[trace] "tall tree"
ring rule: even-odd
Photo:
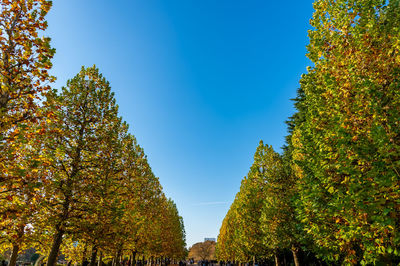
[[[226,215],[222,223],[218,237],[216,247],[216,256],[218,260],[228,261],[232,262],[239,261],[245,261],[248,259],[248,255],[244,254],[242,248],[240,248],[241,244],[239,240],[238,233],[239,224],[238,213],[239,213],[238,206],[238,194],[237,194]]]
[[[275,152],[271,146],[265,145],[261,142],[258,148],[255,156],[256,164],[263,180],[263,205],[260,220],[260,224],[263,234],[263,242],[269,250],[273,251],[276,265],[279,265],[279,252],[288,249],[292,251],[295,265],[299,265],[298,251],[300,247],[300,242],[298,238],[297,222],[294,209],[294,202],[296,182],[291,173],[285,166],[282,156]]]
[[[222,224],[217,244],[217,258],[224,260],[237,260],[244,262],[260,260],[274,256],[277,265],[281,264],[279,258],[284,251],[291,250],[293,254],[295,265],[300,265],[298,253],[301,247],[302,241],[302,230],[298,228],[300,223],[296,218],[294,205],[297,195],[296,180],[289,166],[285,164],[286,160],[282,156],[275,152],[271,146],[265,145],[260,141],[254,156],[254,161],[247,176],[242,181],[241,187]]]
[[[38,101],[42,99],[43,93],[49,89],[48,83],[54,80],[54,77],[50,76],[47,70],[51,68],[50,61],[56,51],[50,47],[50,38],[38,36],[39,32],[47,29],[47,23],[44,18],[51,6],[51,1],[39,0],[17,0],[13,1],[3,0],[0,3],[0,57],[0,183],[12,178],[12,162],[17,155],[13,142],[20,136],[24,136],[24,130],[27,126],[24,122],[31,121],[37,117],[36,111],[38,105]]]
[[[37,193],[39,175],[38,171],[43,162],[39,151],[41,147],[35,142],[34,137],[41,133],[36,126],[41,123],[36,120],[41,116],[38,111],[38,105],[43,95],[49,88],[48,83],[54,80],[48,73],[55,50],[50,47],[50,39],[46,37],[38,38],[38,33],[48,28],[45,17],[51,6],[51,1],[31,1],[19,0],[13,1],[1,0],[0,5],[0,138],[0,213],[2,217],[0,223],[0,235],[4,235],[5,245],[12,243],[13,249],[10,261],[11,266],[15,265],[18,252],[21,250],[21,244],[26,240],[25,233],[31,231],[27,227],[31,217],[36,209],[39,193]]]
[[[12,172],[14,177],[18,177],[3,183],[0,195],[0,252],[12,248],[10,260],[10,265],[15,265],[18,254],[25,249],[34,245],[34,238],[33,234],[38,232],[32,228],[37,224],[43,196],[41,189],[46,176],[46,172],[45,167],[48,166],[42,158],[43,154],[42,150],[43,146],[43,142],[36,135],[14,141],[13,145],[16,154],[14,160],[15,167]],[[30,127],[26,132],[32,132],[40,129],[43,124],[29,123]]]
[[[238,241],[243,254],[246,254],[247,260],[255,260],[256,257],[260,258],[265,256],[267,251],[263,242],[263,234],[260,221],[261,215],[261,211],[263,207],[264,197],[263,191],[265,186],[265,179],[263,176],[263,152],[264,146],[261,141],[259,146],[258,146],[254,156],[254,161],[247,176],[242,181],[239,193],[237,195],[237,208],[239,211],[237,212],[238,228],[236,229],[237,233]]]
[[[117,133],[121,120],[118,116],[118,108],[109,84],[96,67],[82,68],[82,70],[73,79],[69,80],[58,96],[56,92],[49,94],[48,104],[55,116],[55,122],[49,125],[49,134],[46,147],[52,160],[51,171],[45,190],[48,200],[47,205],[49,213],[48,222],[52,227],[54,233],[52,246],[48,258],[48,265],[55,265],[62,239],[64,234],[71,232],[78,228],[90,199],[86,195],[92,187],[90,175],[101,165],[103,160],[102,155],[103,148],[109,148],[105,144],[109,139],[109,135]]]
[[[107,243],[114,241],[113,238],[114,228],[121,225],[116,222],[122,215],[126,205],[122,199],[129,197],[124,192],[124,187],[128,186],[131,180],[127,180],[124,176],[125,168],[132,158],[127,155],[132,154],[131,136],[127,133],[128,127],[126,123],[116,122],[113,126],[115,130],[111,130],[104,136],[105,138],[98,148],[97,156],[103,159],[95,164],[95,167],[88,169],[86,176],[86,180],[88,188],[81,201],[86,200],[85,210],[82,214],[81,221],[76,227],[71,238],[84,243],[90,248],[91,254],[91,266],[95,263],[98,250],[107,248]]]
[[[314,3],[315,12],[311,21],[313,28],[309,34],[310,40],[308,57],[315,63],[302,78],[301,83],[303,96],[301,97],[299,115],[303,118],[295,126],[292,142],[295,149],[293,158],[299,182],[300,199],[298,210],[306,231],[310,233],[317,245],[326,249],[321,255],[329,259],[351,264],[384,262],[389,263],[399,257],[400,238],[399,233],[399,206],[400,184],[399,171],[400,131],[399,122],[400,100],[399,90],[400,56],[400,8],[399,1],[369,0],[347,0],[337,1],[319,0]]]
[[[163,242],[163,255],[171,259],[185,259],[185,249],[186,245],[185,232],[182,218],[179,214],[175,203],[171,199],[167,199],[165,207],[165,213],[163,218],[162,229],[162,235],[161,235]]]

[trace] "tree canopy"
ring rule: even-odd
[[[267,168],[271,175],[262,186],[264,203],[260,218],[252,230],[262,229],[264,249],[272,251],[276,248],[298,250],[310,253],[329,263],[350,264],[388,264],[400,262],[399,243],[399,208],[400,186],[399,163],[399,121],[400,21],[400,2],[379,0],[343,0],[339,1],[317,0],[314,4],[315,11],[311,21],[312,28],[309,32],[308,58],[314,63],[301,78],[297,96],[294,100],[297,111],[287,122],[289,134],[281,157],[275,154],[274,167]],[[248,187],[251,172],[242,182],[242,186],[222,224],[217,248],[219,257],[225,260],[235,258],[243,248],[228,243],[237,239],[241,231],[255,243],[259,240],[245,227],[251,223],[244,223],[240,226],[241,214],[249,212],[251,217],[259,217],[259,211],[238,201],[246,201],[244,190],[251,191]],[[238,205],[240,214],[232,215]],[[228,237],[233,232],[236,236]]]
[[[150,258],[181,259],[186,255],[185,231],[183,221],[174,202],[165,196],[158,179],[152,171],[143,150],[129,131],[127,123],[119,116],[118,107],[109,83],[96,67],[85,67],[59,91],[51,88],[50,83],[55,79],[48,73],[55,50],[50,46],[50,38],[38,36],[48,27],[45,17],[51,6],[51,1],[39,0],[22,0],[14,1],[2,0],[0,15],[0,47],[1,51],[0,70],[0,134],[0,254],[11,248],[10,266],[15,266],[18,254],[31,246],[44,256],[48,266],[56,265],[60,252],[70,261],[81,262],[89,259],[92,266],[98,261],[113,259],[114,263],[119,264],[128,256],[131,263],[140,255]]]

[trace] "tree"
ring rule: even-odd
[[[54,266],[64,234],[73,232],[79,225],[88,205],[92,203],[86,195],[93,186],[90,176],[103,162],[102,154],[110,135],[117,134],[121,120],[118,116],[118,109],[109,84],[99,72],[96,67],[82,68],[79,74],[67,82],[67,87],[63,87],[61,92],[58,96],[55,91],[48,95],[48,106],[54,114],[56,120],[49,125],[49,131],[46,146],[52,161],[51,166],[51,172],[44,190],[47,196],[48,222],[52,227],[53,235],[53,241],[48,259],[48,265]]]
[[[40,154],[40,147],[34,138],[42,132],[37,127],[42,123],[37,119],[43,116],[38,109],[38,104],[49,87],[47,83],[55,80],[48,73],[55,50],[50,47],[50,39],[46,37],[39,38],[38,33],[48,27],[44,18],[51,6],[51,1],[30,1],[20,0],[12,1],[2,0],[0,4],[0,141],[0,214],[2,218],[0,224],[0,234],[6,242],[0,243],[7,246],[11,244],[13,249],[9,265],[14,266],[22,244],[26,240],[25,233],[32,232],[27,226],[36,209],[39,196],[37,190],[40,185],[39,167],[46,164]]]
[[[25,249],[34,245],[35,235],[37,235],[37,231],[33,229],[33,225],[37,224],[43,196],[41,189],[46,176],[46,168],[48,165],[43,159],[43,153],[42,151],[43,143],[36,134],[32,137],[28,137],[14,142],[13,146],[16,147],[15,151],[19,153],[15,157],[14,177],[21,177],[19,178],[14,178],[8,182],[4,182],[0,196],[0,213],[1,217],[0,222],[0,252],[12,248],[10,260],[10,265],[15,265],[18,254]],[[40,130],[41,124],[37,124],[29,123],[30,127],[29,132]]]
[[[238,193],[235,198],[228,211],[222,223],[218,237],[216,247],[216,256],[218,260],[229,261],[233,262],[238,261],[245,261],[248,259],[248,255],[244,254],[239,240],[238,233],[238,228],[240,228],[238,216]]]
[[[276,266],[280,264],[279,259],[279,252],[289,248],[292,252],[295,265],[299,265],[298,253],[300,246],[298,238],[299,233],[296,227],[298,223],[295,216],[294,207],[295,191],[296,183],[290,171],[284,167],[284,160],[279,154],[275,152],[271,146],[265,145],[265,147],[261,141],[255,156],[255,164],[263,181],[263,205],[261,213],[260,222],[261,229],[263,233],[263,241],[267,249],[272,250],[274,254]]]
[[[274,151],[272,147],[260,141],[254,156],[254,161],[247,176],[242,181],[241,187],[222,224],[217,244],[217,258],[223,260],[237,260],[244,262],[260,260],[275,256],[276,265],[280,265],[279,259],[282,253],[287,250],[292,250],[295,265],[299,265],[299,258],[298,253],[301,248],[303,234],[299,226],[300,222],[296,219],[295,210],[295,203],[297,196],[296,180],[289,166],[285,164],[289,161]]]
[[[50,38],[38,36],[48,27],[44,18],[51,6],[51,1],[41,0],[0,0],[0,150],[0,250],[13,248],[10,265],[14,266],[20,250],[30,246],[36,246],[42,254],[49,253],[47,265],[55,265],[60,248],[69,257],[78,255],[85,260],[91,250],[91,266],[95,263],[98,250],[108,255],[113,255],[118,265],[124,251],[140,251],[142,255],[156,254],[173,258],[182,258],[186,255],[184,226],[175,204],[164,196],[158,178],[154,176],[143,150],[128,132],[128,126],[118,115],[118,109],[109,84],[95,67],[83,68],[79,74],[69,81],[59,94],[47,85],[55,79],[48,73],[55,50],[50,47]]]
[[[84,211],[81,216],[80,223],[76,225],[76,228],[71,236],[70,246],[66,248],[75,252],[77,247],[76,242],[83,243],[87,250],[89,247],[91,252],[90,264],[94,265],[99,250],[105,250],[110,247],[110,242],[115,241],[113,239],[116,228],[121,225],[118,223],[126,209],[126,204],[124,200],[128,197],[123,189],[130,184],[131,180],[127,179],[124,174],[127,170],[126,168],[133,158],[128,155],[132,154],[132,137],[128,132],[128,127],[126,123],[117,123],[113,125],[114,129],[108,132],[98,148],[97,157],[102,158],[102,162],[97,162],[94,167],[90,168],[86,173],[87,189],[85,195],[82,195],[86,202]],[[71,249],[71,244],[75,245]]]
[[[165,212],[163,218],[161,235],[163,251],[163,255],[169,258],[174,259],[185,259],[185,249],[186,245],[185,232],[182,218],[179,214],[175,203],[170,199],[166,200]]]
[[[254,156],[254,161],[247,176],[242,181],[240,190],[236,197],[237,203],[237,209],[239,210],[236,215],[238,225],[237,232],[237,239],[239,247],[245,255],[247,261],[252,260],[255,262],[255,257],[260,258],[265,256],[267,251],[263,242],[263,234],[260,221],[261,215],[261,211],[263,207],[264,197],[263,191],[265,186],[265,181],[263,177],[263,172],[259,171],[262,166],[262,150],[264,146],[261,141],[259,146],[258,146]]]
[[[309,33],[310,40],[308,57],[312,60],[315,66],[308,69],[308,73],[302,76],[301,85],[302,97],[298,103],[301,120],[296,123],[292,138],[294,149],[293,158],[299,183],[300,200],[297,209],[305,229],[313,238],[318,245],[324,248],[320,255],[328,259],[350,264],[363,263],[389,263],[399,258],[399,206],[398,202],[400,193],[399,172],[399,121],[400,101],[398,90],[399,86],[400,52],[399,26],[400,7],[398,1],[367,0],[337,1],[319,0],[314,5],[315,11],[311,24],[314,28]]]
[[[205,241],[203,242],[195,243],[189,250],[188,258],[192,258],[196,261],[205,260],[214,260],[215,258],[215,254],[216,242],[214,241]]]
[[[13,161],[17,155],[13,142],[20,136],[27,137],[24,133],[27,126],[25,122],[33,121],[37,116],[36,111],[38,106],[38,102],[49,87],[47,83],[53,81],[54,77],[50,76],[47,70],[51,68],[50,61],[56,51],[50,47],[50,38],[46,37],[38,37],[38,32],[47,29],[47,23],[44,18],[51,6],[51,1],[39,0],[25,1],[27,0],[17,0],[13,1],[5,0],[0,1],[1,8],[0,13],[0,133],[0,182],[6,182],[13,177]]]
[[[129,251],[132,255],[133,261],[139,251],[143,255],[150,252],[149,248],[152,246],[148,242],[158,242],[159,236],[152,234],[159,224],[157,219],[162,205],[163,194],[161,186],[158,179],[154,175],[149,165],[145,154],[142,148],[136,143],[136,139],[130,135],[129,145],[124,153],[126,155],[124,159],[124,170],[121,176],[121,185],[118,191],[120,205],[124,207],[121,209],[120,216],[114,222],[112,238],[114,244],[112,248],[113,254],[117,254],[117,259],[122,256],[124,250]]]

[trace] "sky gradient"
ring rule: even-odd
[[[281,151],[287,131],[284,121],[295,112],[290,99],[295,97],[301,75],[310,63],[305,55],[308,42],[307,32],[312,14],[312,1],[218,0],[119,0],[115,1],[95,0],[56,0],[47,18],[49,27],[45,34],[52,38],[52,46],[57,50],[53,63],[52,73],[57,77],[56,88],[60,88],[84,66],[96,65],[110,82],[123,118],[130,126],[130,132],[134,134],[147,155],[153,171],[159,178],[165,193],[175,201],[185,224],[188,247],[209,237],[217,237],[223,219],[253,161],[253,155],[260,140],[273,146],[275,150]]]

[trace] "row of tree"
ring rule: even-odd
[[[259,143],[250,172],[243,180],[239,191],[222,224],[217,243],[217,255],[220,260],[243,261],[258,260],[274,256],[277,266],[283,254],[292,251],[295,264],[299,266],[299,253],[302,260],[311,258],[306,254],[314,254],[321,261],[337,264],[379,263],[389,265],[400,262],[400,58],[400,2],[396,0],[317,0],[314,4],[315,12],[311,21],[312,28],[309,32],[308,58],[315,64],[302,76],[295,104],[297,111],[288,121],[289,134],[282,155],[273,151],[272,147]]]
[[[248,174],[242,181],[240,190],[237,194],[233,203],[223,221],[217,243],[217,259],[225,261],[246,262],[250,261],[259,262],[268,258],[274,256],[278,266],[282,251],[291,249],[297,266],[298,264],[298,253],[300,245],[298,238],[299,234],[294,213],[293,200],[296,194],[296,190],[293,185],[295,181],[281,156],[273,150],[271,146],[265,145],[261,141],[254,156],[254,162]]]
[[[12,248],[10,266],[15,266],[18,254],[27,248],[34,247],[44,256],[48,266],[55,265],[61,251],[70,261],[80,262],[90,257],[91,264],[112,257],[117,265],[128,254],[132,264],[138,254],[152,259],[157,258],[181,259],[185,256],[185,234],[183,222],[173,201],[165,197],[158,179],[152,172],[143,150],[137,143],[135,137],[128,132],[128,126],[118,114],[118,108],[109,84],[96,67],[84,68],[59,91],[52,89],[49,85],[55,78],[48,73],[55,50],[51,47],[49,38],[40,36],[47,27],[45,17],[51,6],[51,1],[41,0],[0,0],[0,6],[0,154],[0,253]]]

